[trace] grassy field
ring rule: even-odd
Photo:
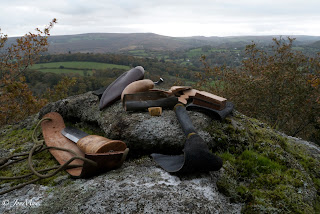
[[[203,54],[202,48],[195,48],[197,49],[192,49],[187,52],[186,53],[187,57],[190,57],[188,58],[198,56],[200,57],[202,53]]]
[[[43,69],[35,69],[42,72],[46,72],[57,73],[57,74],[62,73],[75,73],[81,75],[83,75],[85,71],[86,70],[82,70],[78,69],[80,70],[76,69],[78,70],[72,69],[67,69],[51,68],[47,68]],[[89,70],[87,70],[87,73],[90,74],[92,73],[92,69],[91,71]]]
[[[69,62],[60,62],[42,63],[33,65],[30,69],[44,72],[61,73],[77,73],[81,75],[85,73],[91,74],[93,69],[94,70],[100,70],[116,68],[120,69],[129,70],[130,68],[129,66],[112,64],[104,63],[92,62],[88,62],[73,61]]]
[[[129,53],[135,56],[147,57],[150,55],[144,51],[146,50],[130,50]]]
[[[199,56],[199,57],[204,54],[204,55],[207,54],[215,52],[219,52],[230,51],[226,49],[224,49],[210,48],[209,50],[205,51],[201,48],[197,48],[193,49],[190,49],[190,50],[186,52],[187,57],[194,57]],[[240,50],[230,50],[233,52],[240,52]]]

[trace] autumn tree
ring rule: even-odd
[[[32,93],[25,81],[25,77],[24,74],[28,68],[30,66],[36,62],[42,52],[46,51],[48,46],[48,36],[50,35],[50,31],[56,22],[56,19],[53,19],[48,26],[41,30],[37,28],[35,33],[30,32],[21,37],[16,39],[14,43],[8,44],[8,36],[0,32],[0,125],[10,123],[24,118],[29,115],[38,111],[44,104],[45,100],[36,98]]]
[[[197,85],[204,87],[213,92],[228,98],[236,104],[236,108],[243,113],[249,116],[255,117],[270,124],[273,127],[281,130],[292,136],[299,136],[320,143],[320,117],[319,119],[320,105],[319,99],[320,93],[319,81],[320,77],[320,53],[313,58],[307,56],[298,51],[293,51],[292,46],[294,39],[289,38],[287,40],[281,39],[273,39],[273,44],[268,51],[267,49],[259,50],[254,42],[246,47],[246,58],[240,67],[231,69],[224,66],[218,67],[211,67],[206,61],[204,56],[202,59],[205,66],[206,76],[200,76],[201,80]]]
[[[43,97],[47,99],[49,102],[53,102],[64,98],[68,96],[70,93],[71,88],[76,84],[77,80],[74,76],[73,78],[65,76],[58,82],[58,84],[53,87],[53,89],[48,88],[46,92],[43,95]]]

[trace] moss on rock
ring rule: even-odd
[[[3,158],[13,155],[25,153],[29,153],[34,144],[32,140],[32,134],[37,123],[36,118],[32,124],[28,124],[30,127],[21,127],[20,123],[14,125],[3,127],[0,136],[0,152]],[[29,167],[26,158],[25,160],[18,162],[1,169],[0,173],[0,177],[6,177],[21,176],[26,175],[32,173]],[[37,171],[40,170],[52,167],[57,165],[57,161],[52,157],[48,150],[42,152],[34,155],[32,160],[33,166]],[[0,180],[0,187],[7,185],[14,186],[31,180],[37,178],[37,177],[33,175],[26,178],[14,180]],[[55,179],[62,175],[66,175],[66,171],[62,171],[55,176],[45,179],[41,180],[36,183],[48,186],[52,186],[56,185]],[[51,171],[42,173],[43,174]]]
[[[216,182],[219,190],[229,197],[235,202],[245,202],[242,213],[317,213],[319,210],[319,194],[320,190],[319,186],[320,160],[312,157],[308,153],[304,145],[291,142],[286,138],[259,121],[244,116],[236,112],[232,118],[222,123],[217,123],[215,120],[208,129],[210,133],[218,143],[217,148],[218,152],[216,154],[224,160],[223,168],[220,179]]]

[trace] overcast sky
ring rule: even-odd
[[[83,0],[0,0],[1,4],[0,11],[0,26],[2,33],[12,36],[20,36],[33,30],[37,27],[42,28],[54,18],[58,19],[58,23],[52,30],[50,35],[59,35],[89,33],[123,33],[148,32],[170,36],[227,36],[250,35],[311,35],[320,36],[320,0],[204,0]]]

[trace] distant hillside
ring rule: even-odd
[[[71,35],[53,36],[49,37],[50,46],[49,49],[49,53],[66,53],[70,52],[75,53],[79,52],[84,53],[113,53],[126,52],[136,50],[167,51],[172,51],[181,50],[205,46],[210,45],[208,46],[223,48],[242,48],[254,41],[257,43],[265,45],[272,43],[272,38],[276,37],[279,38],[279,35],[269,36],[244,36],[222,37],[206,37],[202,36],[190,37],[172,37],[159,35],[151,33],[92,33],[88,34]],[[316,41],[320,40],[320,37],[310,36],[290,36],[297,39],[295,42],[296,45],[309,45]],[[10,38],[11,42],[16,38]]]
[[[193,37],[172,37],[159,35],[151,33],[132,33],[128,34],[118,33],[93,33],[89,34],[72,35],[56,36],[51,36],[49,40],[50,44],[49,52],[52,53],[81,52],[85,53],[90,52],[90,53],[123,52],[134,50],[170,51],[199,47],[209,45],[215,47],[223,47],[242,48],[254,41],[265,45],[272,43],[272,38],[280,37],[276,35],[272,36],[246,36],[224,37],[205,37],[201,36]],[[320,37],[308,36],[290,36],[298,39],[295,42],[296,45],[306,45],[314,42],[320,40]]]
[[[318,41],[313,43],[307,46],[314,48],[320,49],[320,40]]]
[[[118,33],[101,33],[97,34],[84,34],[76,35],[54,36],[50,37],[49,41],[50,43],[49,53],[58,53],[71,51],[72,52],[92,52],[96,53],[113,52],[118,52],[124,50],[129,50],[146,49],[163,51],[164,50],[174,50],[186,47],[190,47],[186,41],[178,39],[171,37],[162,36],[154,34],[148,33],[120,34]]]

